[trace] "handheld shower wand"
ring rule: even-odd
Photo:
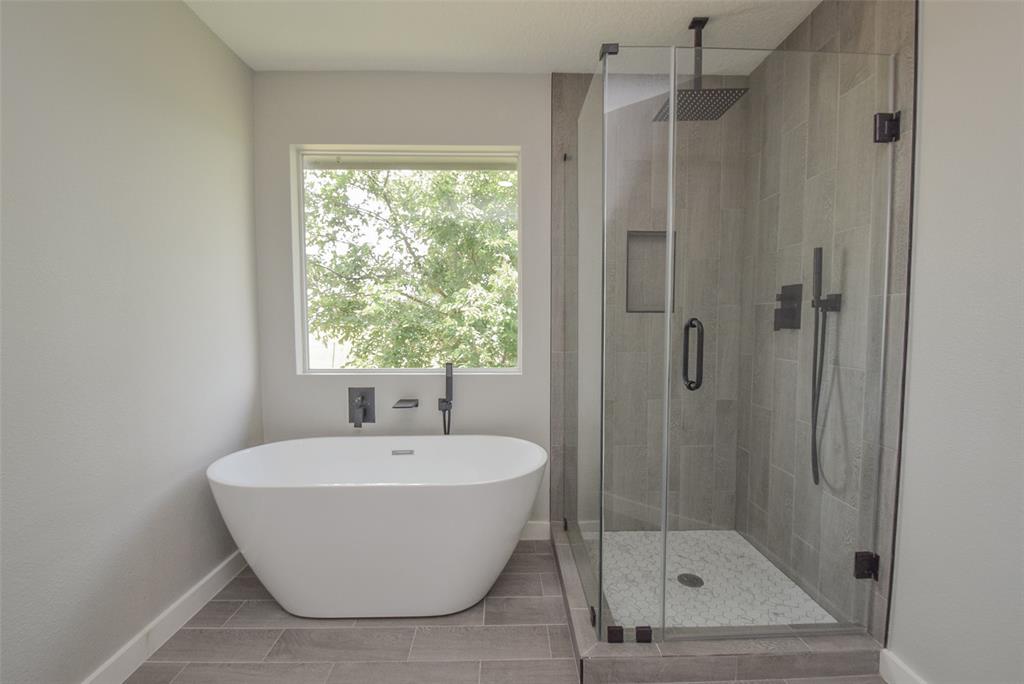
[[[449,362],[445,364],[445,396],[438,399],[438,409],[442,415],[443,435],[449,435],[451,428],[451,419],[453,403],[453,364]]]
[[[814,310],[814,321],[812,353],[811,404],[811,465],[813,482],[816,486],[820,480],[820,462],[818,444],[818,430],[820,399],[824,371],[827,312],[838,312],[841,307],[841,294],[832,294],[822,297],[822,272],[823,250],[820,246],[813,250],[813,273],[811,306]]]

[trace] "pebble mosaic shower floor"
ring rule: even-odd
[[[670,531],[668,535],[666,598],[666,626],[673,627],[757,626],[820,623],[836,623],[835,619],[736,531]],[[616,624],[627,626],[660,624],[660,589],[658,583],[662,554],[661,533],[640,531],[605,532],[604,580],[606,597]],[[675,579],[681,573],[692,573],[703,579],[704,585],[698,588],[685,587]]]

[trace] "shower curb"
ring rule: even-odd
[[[580,681],[584,684],[627,682],[639,684],[672,681],[694,681],[709,682],[770,679],[790,679],[878,675],[881,646],[864,633],[803,635],[787,631],[768,638],[720,637],[636,644],[634,630],[626,627],[624,644],[598,641],[590,617],[578,571],[566,533],[558,526],[552,525],[552,537],[574,651],[580,665]]]

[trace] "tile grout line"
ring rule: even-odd
[[[406,658],[406,662],[411,662],[411,654],[412,654],[416,636],[418,635],[418,631],[419,627],[414,625],[413,630],[413,636],[410,642],[409,650]]]
[[[264,655],[260,662],[267,662],[266,659],[273,650],[275,646],[279,643],[283,636],[286,630],[285,629],[281,629],[277,637]]]
[[[549,651],[549,658],[554,658],[551,637],[551,631],[550,626],[546,626],[547,639]]]
[[[482,662],[484,661],[478,661],[478,683],[476,684],[482,684]]]
[[[230,620],[241,610],[248,601],[249,600],[242,600],[239,604],[235,611],[225,619],[223,623],[218,627],[222,628],[225,627]],[[209,605],[209,602],[206,604]]]
[[[173,684],[173,682],[179,678],[179,677],[184,671],[190,663],[186,662],[183,666],[171,679],[167,684]]]

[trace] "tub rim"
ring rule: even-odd
[[[547,467],[550,457],[548,451],[538,444],[529,440],[517,437],[482,433],[477,434],[443,435],[426,434],[410,435],[339,435],[295,438],[268,442],[241,449],[219,457],[207,467],[205,472],[208,482],[213,485],[243,489],[270,489],[279,490],[370,488],[387,488],[472,487],[510,482],[530,476]],[[224,461],[268,446],[322,440],[373,439],[409,439],[422,437],[437,438],[483,438],[522,443],[539,452],[543,456],[536,465],[512,476],[485,480],[428,483],[420,482],[329,482],[294,484],[282,484],[242,482],[216,476],[213,471]]]

